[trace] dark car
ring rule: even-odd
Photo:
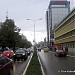
[[[8,58],[4,56],[0,56],[0,75],[10,75],[10,72],[13,68],[13,60]]]
[[[25,49],[19,48],[21,49],[17,49],[15,53],[13,59],[14,57],[14,60],[18,59],[22,59],[26,60],[27,56],[28,57],[27,53]]]
[[[39,48],[37,48],[38,51],[42,51],[41,50],[40,46]]]
[[[32,54],[31,53],[31,51],[29,47],[28,49],[26,49],[28,55]]]
[[[56,50],[55,55],[58,56],[66,56],[67,55],[66,51],[62,50]]]

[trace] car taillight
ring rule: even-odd
[[[6,55],[9,56],[9,54]]]

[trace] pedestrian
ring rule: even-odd
[[[63,46],[61,49],[63,50]]]
[[[54,49],[55,53],[57,49],[56,48],[55,46]]]
[[[68,47],[66,45],[65,51],[68,52]]]

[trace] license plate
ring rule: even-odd
[[[20,57],[22,55],[17,55],[17,57]]]

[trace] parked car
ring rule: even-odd
[[[62,50],[56,50],[55,55],[58,56],[66,56],[67,55],[66,51]]]
[[[13,50],[9,49],[10,50],[5,50],[2,54],[2,56],[7,56],[5,57],[11,58],[15,55],[14,54]]]
[[[48,52],[49,50],[49,48],[47,47],[45,47],[43,48],[44,52]]]
[[[18,59],[22,59],[26,60],[26,59],[28,56],[26,50],[23,48],[19,48],[21,49],[17,49],[15,52],[14,56],[14,60]]]
[[[10,75],[10,71],[13,70],[13,60],[8,58],[9,57],[1,56],[0,57],[0,75]]]

